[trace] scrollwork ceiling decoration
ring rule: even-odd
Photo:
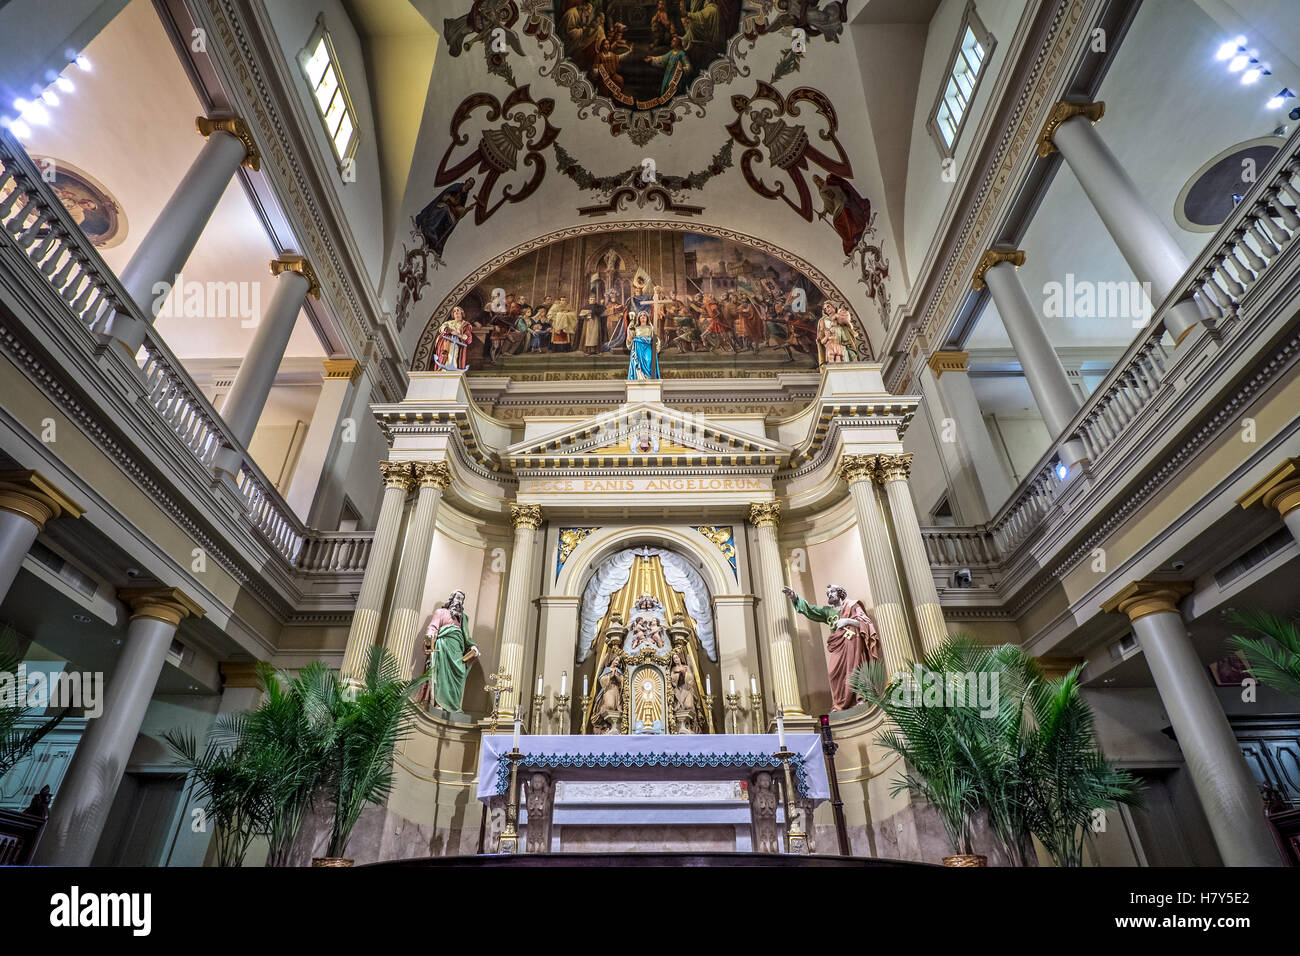
[[[639,209],[650,208],[659,211],[684,216],[698,215],[704,208],[681,202],[682,193],[702,189],[705,184],[732,167],[732,144],[729,140],[719,148],[705,169],[682,176],[657,172],[648,177],[642,167],[632,167],[612,175],[598,176],[586,169],[581,162],[556,143],[554,147],[559,171],[581,189],[602,194],[602,201],[596,204],[578,208],[579,215],[596,216],[629,211],[633,206]]]

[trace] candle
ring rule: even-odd
[[[735,692],[735,680],[734,675],[729,677],[729,694],[734,696]]]
[[[751,691],[751,695],[757,696],[758,692],[757,687],[756,677],[751,675],[750,681]]]
[[[778,740],[780,749],[785,750],[786,741],[785,740],[784,722],[782,716],[778,715],[776,718],[778,733]]]
[[[567,670],[562,672],[560,687],[560,696],[565,696],[567,685]]]
[[[711,678],[706,674],[706,695],[711,695]]]
[[[517,716],[514,722],[512,750],[518,751],[520,738],[521,726],[521,722]]]
[[[536,696],[540,697],[543,692],[543,679],[540,675],[537,680],[536,692]]]
[[[589,694],[589,687],[588,676],[584,674],[583,679],[583,696],[588,698]]]

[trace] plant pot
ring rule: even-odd
[[[311,866],[314,868],[319,867],[355,867],[354,859],[338,857],[319,857],[313,858]]]
[[[987,867],[987,856],[975,854],[957,854],[942,857],[942,864],[947,867]]]

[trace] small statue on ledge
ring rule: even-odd
[[[439,707],[450,712],[461,711],[465,683],[471,664],[479,655],[478,649],[468,634],[464,605],[465,593],[458,589],[452,592],[445,605],[434,612],[426,633],[430,646],[430,683],[433,702]]]
[[[622,731],[622,708],[623,680],[621,655],[616,654],[602,670],[598,680],[598,693],[592,721],[593,732],[599,734],[616,734]]]
[[[833,630],[827,640],[827,664],[832,696],[832,711],[846,710],[862,700],[849,685],[849,677],[868,660],[877,660],[881,657],[880,645],[875,625],[868,616],[864,605],[858,600],[849,601],[847,589],[833,584],[826,587],[828,605],[819,606],[810,604],[789,587],[782,589],[797,612],[813,621],[829,624]]]
[[[671,670],[673,691],[675,699],[675,711],[678,721],[678,732],[697,733],[696,720],[697,705],[694,676],[682,653],[675,651],[672,655],[672,665]]]

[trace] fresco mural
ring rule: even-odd
[[[708,368],[772,369],[814,369],[826,356],[817,325],[823,313],[840,316],[842,347],[864,360],[871,350],[859,323],[840,302],[828,301],[824,289],[804,272],[775,253],[735,238],[701,232],[652,229],[611,231],[571,236],[543,244],[497,266],[451,303],[448,313],[432,315],[416,348],[415,369],[458,369],[529,376],[562,371],[599,376],[627,373],[630,325],[635,331],[638,315],[647,314],[653,327],[665,376],[699,374]]]

